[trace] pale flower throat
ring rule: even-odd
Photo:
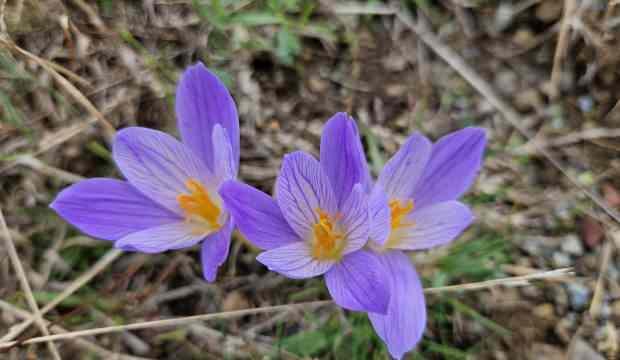
[[[209,193],[204,186],[198,181],[194,179],[189,179],[186,183],[186,187],[189,192],[178,195],[177,198],[179,205],[185,214],[186,220],[193,226],[193,230],[199,233],[209,233],[220,229],[223,224],[221,223],[222,211],[219,199],[214,200],[210,197]]]
[[[338,216],[332,217],[321,209],[315,209],[320,218],[317,223],[313,225],[312,240],[311,238],[312,255],[315,259],[322,260],[339,260],[342,256],[342,252],[345,246],[345,236],[338,228],[337,224]]]
[[[384,249],[394,248],[399,244],[402,239],[402,230],[414,226],[413,221],[408,221],[406,220],[408,216],[414,209],[414,203],[412,199],[404,201],[396,199],[389,200],[389,205],[391,213],[391,231],[388,239],[384,246]]]

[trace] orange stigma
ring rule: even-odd
[[[204,186],[198,181],[194,179],[189,179],[185,184],[190,193],[184,193],[177,196],[177,200],[181,208],[184,212],[188,221],[198,225],[197,231],[203,231],[210,232],[218,229],[222,226],[220,223],[220,217],[222,212],[219,206],[212,200]]]
[[[393,199],[389,201],[389,205],[391,212],[391,226],[392,230],[399,228],[414,225],[404,221],[407,215],[414,209],[414,205],[413,200],[407,200],[404,204],[399,200]]]
[[[391,232],[389,237],[384,246],[385,249],[396,247],[401,240],[403,234],[398,230],[414,226],[413,221],[406,221],[406,217],[414,210],[414,203],[411,199],[404,202],[396,199],[389,200],[389,205],[391,212]]]
[[[319,221],[313,225],[313,237],[311,242],[312,246],[312,255],[315,259],[322,260],[336,260],[341,258],[345,243],[344,235],[336,229],[335,222],[338,218],[338,215],[334,219],[320,209],[316,209],[319,216]]]

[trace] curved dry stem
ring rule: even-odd
[[[199,315],[143,322],[138,323],[83,330],[54,335],[31,338],[22,342],[12,341],[0,343],[0,349],[21,345],[33,344],[48,341],[55,341],[73,339],[79,337],[97,335],[122,331],[185,325],[189,323],[219,319],[228,319],[257,314],[313,308],[334,304],[331,300],[323,300],[284,305],[279,305]],[[527,275],[452,286],[429,288],[425,289],[425,293],[432,294],[450,292],[479,290],[499,286],[528,286],[532,281],[554,279],[564,279],[573,274],[571,268],[563,268],[554,270],[534,273]]]

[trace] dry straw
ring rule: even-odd
[[[23,345],[52,341],[69,340],[81,337],[132,330],[177,326],[185,325],[194,322],[218,319],[228,319],[251,315],[295,310],[310,309],[333,304],[333,301],[325,300],[283,305],[270,306],[239,310],[167,319],[135,323],[131,324],[105,327],[90,329],[32,338],[22,341],[12,341],[0,343],[0,349]],[[512,287],[530,285],[533,281],[555,279],[563,279],[573,275],[572,268],[564,268],[554,270],[535,273],[527,275],[452,286],[429,288],[425,289],[425,293],[434,294],[448,292],[470,291],[502,286]]]

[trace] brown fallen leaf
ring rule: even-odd
[[[593,248],[599,245],[604,235],[604,231],[602,225],[595,219],[588,215],[583,218],[581,225],[582,240],[588,247]]]
[[[602,185],[602,190],[603,196],[605,200],[609,205],[613,207],[617,207],[620,206],[620,193],[613,185],[609,183],[606,183]]]

